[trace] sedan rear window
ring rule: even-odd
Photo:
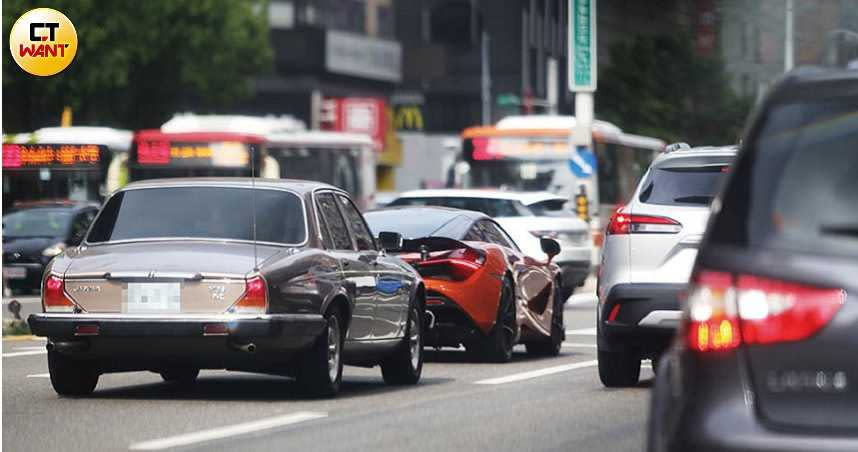
[[[727,168],[727,165],[709,165],[705,166],[662,168],[653,168],[644,182],[638,199],[644,203],[664,205],[688,205],[709,206],[719,187]]]
[[[858,255],[858,183],[858,151],[858,98],[844,98],[832,101],[796,102],[776,106],[770,111],[758,137],[735,168],[734,178],[725,194],[723,208],[712,228],[712,241],[718,243],[813,253]]]
[[[279,190],[256,189],[254,202],[252,189],[219,187],[165,187],[130,190],[118,193],[108,201],[94,225],[87,239],[88,243],[96,243],[123,240],[169,238],[192,238],[252,240],[252,206],[255,201],[257,241],[265,242],[295,244],[303,242],[306,236],[303,207],[300,198],[295,194]]]

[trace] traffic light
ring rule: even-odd
[[[589,214],[589,200],[588,200],[585,187],[581,186],[578,193],[575,197],[575,206],[576,212],[579,218],[585,221],[589,222],[590,219]]]

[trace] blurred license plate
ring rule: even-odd
[[[178,313],[181,309],[180,295],[181,285],[178,283],[129,283],[127,287],[127,293],[125,303],[125,313]]]
[[[25,279],[27,275],[26,268],[22,267],[3,267],[2,273],[5,278],[12,279]]]

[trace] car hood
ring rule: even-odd
[[[16,252],[25,255],[40,255],[43,250],[54,244],[62,241],[62,237],[23,237],[19,238],[9,237],[4,237],[3,242],[3,253],[12,253]]]
[[[245,275],[253,270],[255,266],[253,245],[244,243],[189,241],[170,241],[168,242],[148,242],[84,246],[66,254],[70,261],[65,273],[66,277],[82,274],[102,273],[141,272],[169,273],[173,272],[211,274]],[[286,248],[259,245],[257,249],[257,261],[261,267],[263,262],[280,252],[286,252]]]

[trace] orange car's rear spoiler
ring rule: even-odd
[[[431,252],[444,251],[465,248],[474,248],[465,243],[451,238],[432,236],[415,239],[404,239],[400,252],[419,252],[424,251]]]

